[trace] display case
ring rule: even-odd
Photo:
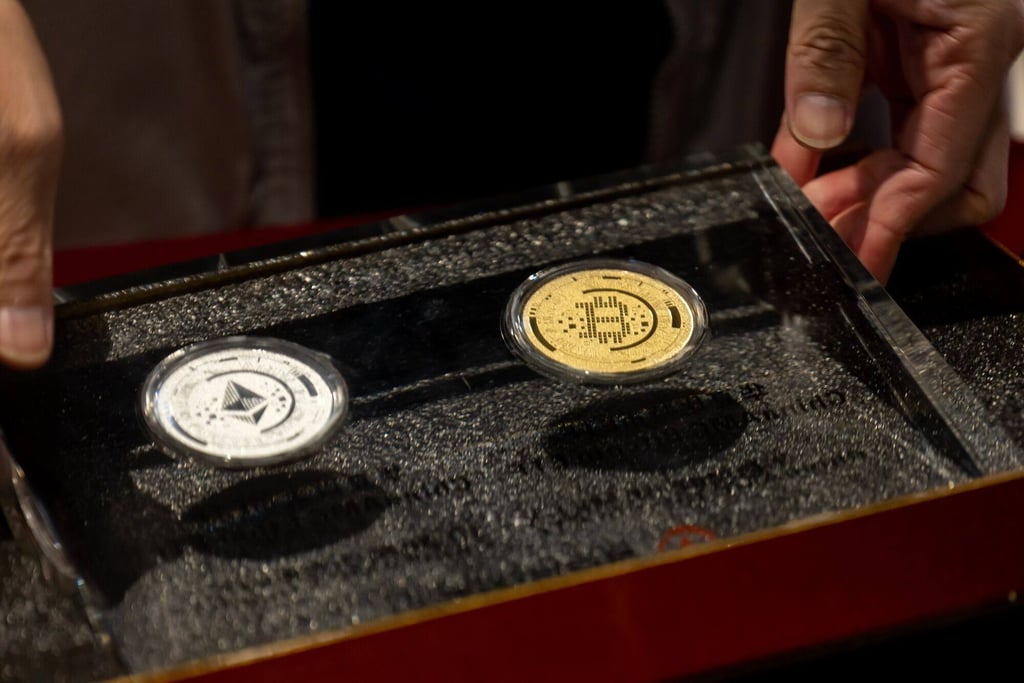
[[[381,677],[522,678],[560,672],[609,679],[657,679],[711,671],[927,616],[991,602],[1019,585],[1024,551],[996,540],[974,548],[970,564],[930,536],[893,548],[928,517],[952,530],[998,518],[1012,532],[1024,453],[1011,423],[956,370],[857,260],[764,150],[753,148],[548,187],[522,195],[388,221],[62,292],[54,359],[40,372],[2,374],[0,396],[5,511],[14,534],[39,550],[52,585],[65,587],[62,606],[9,639],[62,632],[89,665],[76,667],[81,680],[127,674],[156,679],[249,680],[256,674],[335,678],[340,672]],[[331,365],[347,387],[344,421],[300,455],[242,467],[169,446],[147,425],[146,380],[165,359],[194,345],[233,338],[241,345],[267,339],[307,350]],[[701,342],[664,373],[594,382],[531,363],[508,337],[509,300],[540,272],[576,273],[580,264],[639,264],[687,284],[706,312]],[[213,431],[260,430],[272,389],[239,380],[230,397],[222,381],[190,418]],[[659,298],[622,284],[609,311],[585,309],[607,303],[592,285],[566,300],[587,310],[578,329],[552,314],[567,335],[625,345],[605,333]],[[30,671],[44,655],[8,650],[11,672]],[[987,575],[947,589],[988,552]],[[908,576],[929,570],[946,572],[909,587]],[[23,580],[34,586],[45,577],[19,564]],[[44,599],[4,589],[6,602]]]

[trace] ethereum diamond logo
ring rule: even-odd
[[[229,380],[226,385],[222,405],[223,414],[252,425],[257,425],[267,408],[267,399],[253,391],[233,381]]]

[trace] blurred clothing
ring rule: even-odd
[[[525,2],[512,7],[415,6],[398,13],[390,6],[356,6],[324,0],[111,0],[78,4],[59,0],[24,0],[52,69],[66,124],[66,154],[57,200],[55,248],[147,240],[301,222],[348,213],[406,208],[499,193],[753,141],[769,144],[781,118],[784,59],[790,2],[783,0],[658,0],[588,8]]]
[[[62,0],[23,0],[50,63],[64,116],[65,154],[55,216],[55,248],[200,234],[253,225],[293,223],[313,216],[312,131],[305,2],[301,0],[108,0],[73,4]]]

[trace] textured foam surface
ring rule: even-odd
[[[8,538],[0,537],[0,616],[0,681],[79,681],[96,680],[113,675],[118,669],[114,663],[102,655],[76,596],[59,591],[43,575],[39,561]]]

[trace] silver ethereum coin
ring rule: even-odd
[[[172,454],[189,456],[218,467],[241,468],[286,463],[311,454],[335,433],[347,414],[348,396],[345,381],[328,356],[290,342],[272,338],[230,337],[195,344],[171,354],[153,369],[142,388],[141,407],[145,423],[156,443]]]

